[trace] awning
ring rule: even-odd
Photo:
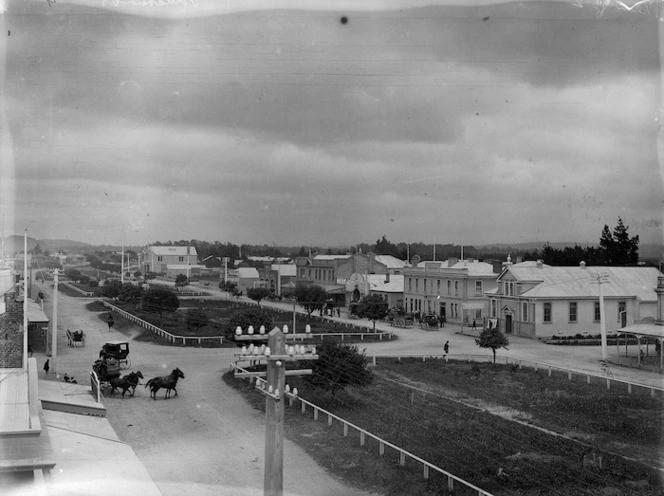
[[[28,323],[48,323],[49,319],[41,309],[41,306],[32,300],[28,300]]]
[[[651,337],[660,339],[664,339],[664,325],[648,324],[634,324],[614,331],[619,334],[624,334],[633,335],[639,337]]]

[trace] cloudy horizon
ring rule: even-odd
[[[186,14],[151,15],[146,2],[9,1],[0,21],[3,28],[0,122],[1,211],[7,219],[6,234],[27,232],[38,239],[70,239],[94,244],[119,244],[124,227],[126,244],[185,239],[291,246],[345,246],[375,240],[384,235],[392,241],[474,245],[539,241],[596,242],[605,224],[614,227],[619,216],[644,243],[662,243],[662,177],[657,148],[661,102],[661,78],[657,15],[608,7],[599,15],[594,3],[532,2],[467,7],[420,1],[417,8],[397,8],[407,2],[375,1],[371,10],[350,10],[346,2],[327,10],[289,10],[291,2],[253,2],[265,10],[213,13],[209,2],[189,2]]]

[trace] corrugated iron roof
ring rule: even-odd
[[[523,297],[546,298],[570,298],[599,297],[599,288],[597,282],[597,274],[604,273],[608,275],[607,282],[603,284],[603,295],[608,298],[629,297],[635,297],[641,301],[656,301],[657,297],[654,290],[657,286],[657,277],[662,275],[655,267],[625,267],[591,266],[583,268],[579,266],[567,267],[554,267],[544,264],[539,269],[536,262],[523,262],[506,268],[519,281],[542,281],[537,286],[523,293]]]
[[[390,292],[403,293],[404,289],[404,275],[390,275],[388,283],[386,281],[386,275],[371,274],[367,276],[371,291]]]
[[[157,255],[174,255],[181,256],[192,255],[197,256],[197,252],[195,246],[150,246],[148,249]],[[189,249],[189,252],[186,250]]]
[[[391,255],[376,255],[375,260],[385,265],[389,269],[402,268],[406,266],[407,262],[399,259]]]

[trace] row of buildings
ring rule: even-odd
[[[600,333],[600,290],[603,295],[606,327],[609,332],[629,326],[654,323],[657,317],[658,305],[657,293],[662,273],[654,267],[637,266],[623,267],[588,267],[583,263],[575,267],[553,267],[538,261],[512,263],[510,259],[498,266],[476,260],[449,259],[444,261],[422,261],[416,256],[409,262],[387,255],[361,253],[299,257],[292,261],[265,259],[262,267],[235,267],[235,262],[225,268],[220,267],[221,276],[234,281],[243,292],[250,287],[265,287],[279,294],[289,294],[297,285],[310,284],[324,288],[334,306],[345,307],[369,294],[381,295],[391,308],[402,307],[407,313],[443,315],[449,323],[483,326],[491,319],[503,332],[530,337],[548,337],[556,335],[596,334]],[[154,264],[144,269],[156,272],[182,270],[183,261],[189,273],[210,268],[198,263],[194,247],[149,247],[144,261]]]

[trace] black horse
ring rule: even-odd
[[[150,394],[153,399],[156,400],[156,394],[159,389],[162,388],[166,389],[165,399],[169,399],[170,397],[171,390],[175,391],[175,395],[177,395],[176,385],[179,378],[185,379],[185,377],[182,371],[178,367],[171,372],[169,376],[158,377],[151,379],[146,383],[145,387],[150,387],[151,392]]]
[[[116,389],[122,389],[122,397],[124,398],[125,393],[130,389],[132,389],[132,396],[134,396],[136,387],[144,377],[140,371],[136,371],[126,375],[120,378],[114,378],[110,380],[111,390],[110,395],[114,394]]]

